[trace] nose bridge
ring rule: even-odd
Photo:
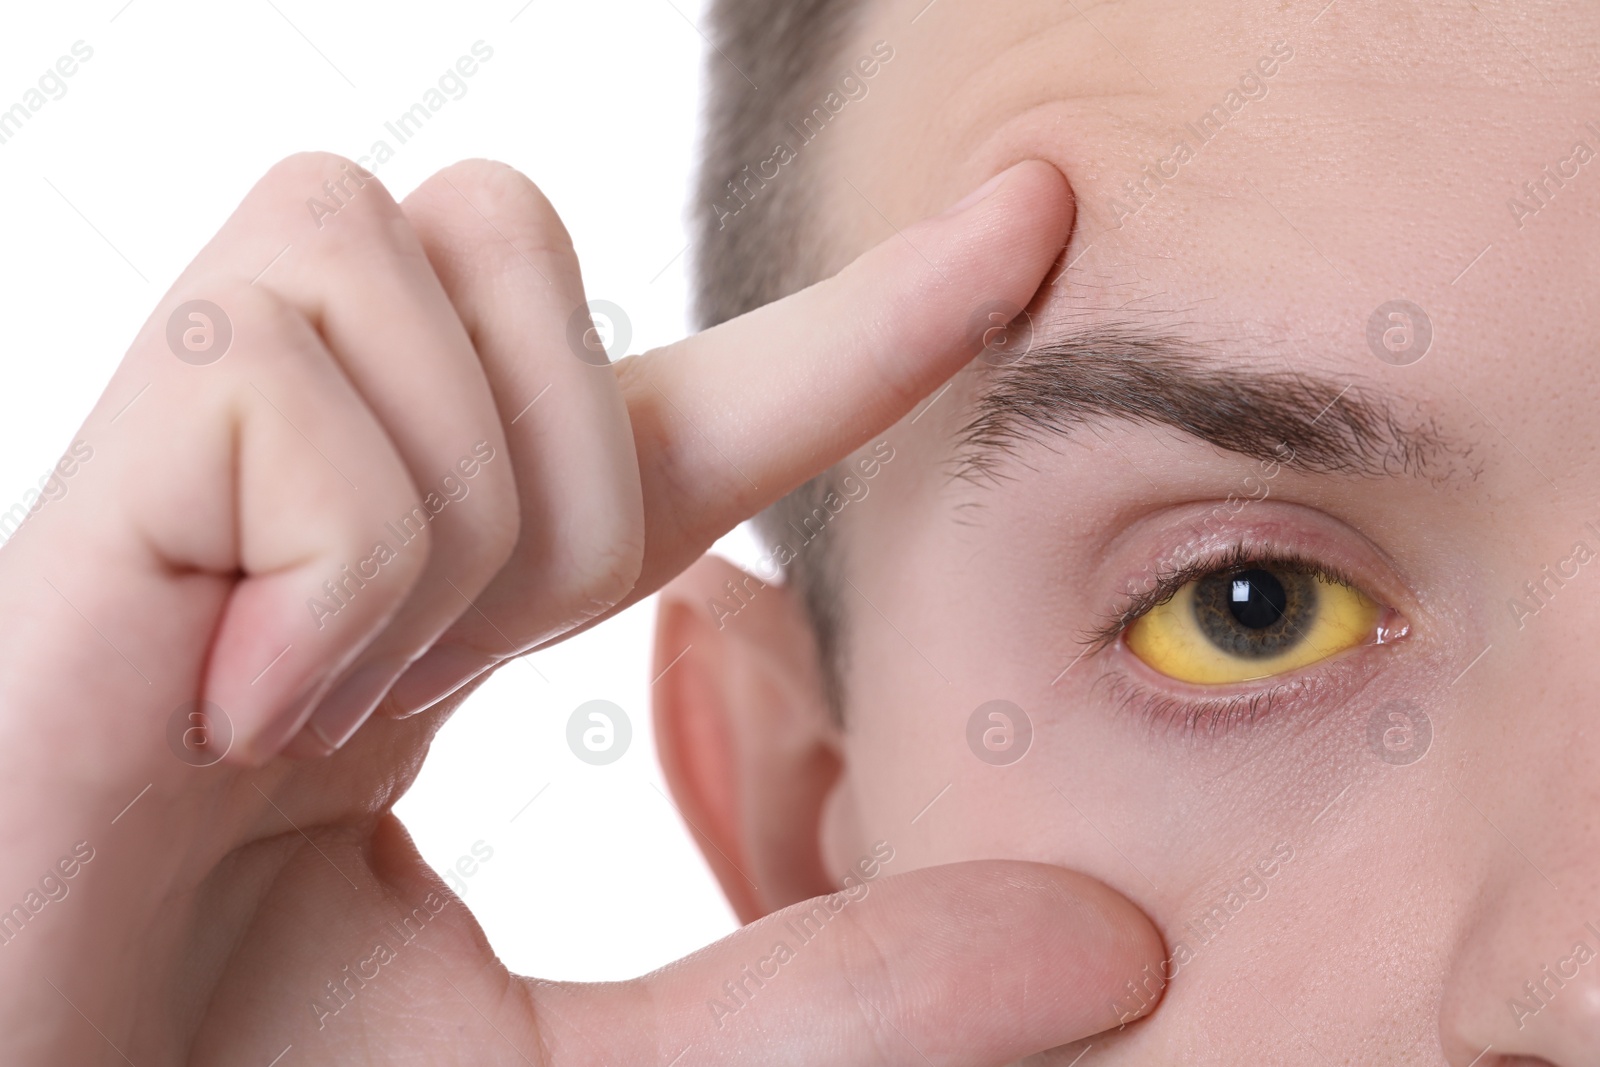
[[[1571,601],[1560,605],[1549,593],[1537,615],[1524,618],[1522,628],[1500,637],[1502,659],[1455,712],[1472,720],[1461,724],[1447,774],[1449,832],[1461,843],[1461,874],[1481,883],[1473,912],[1460,931],[1460,946],[1446,980],[1441,1021],[1443,1044],[1450,1063],[1488,1067],[1530,1057],[1561,1066],[1600,1063],[1600,658],[1595,652],[1600,595],[1544,584]]]

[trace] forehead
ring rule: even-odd
[[[1251,360],[1282,360],[1376,381],[1400,397],[1478,424],[1548,424],[1555,407],[1587,410],[1599,388],[1588,358],[1600,308],[1591,295],[1600,260],[1600,116],[1592,82],[1600,8],[1578,4],[1417,9],[1374,3],[1117,3],[953,0],[875,5],[853,48],[884,40],[896,50],[827,151],[846,179],[821,190],[840,263],[1017,159],[1038,155],[1068,175],[1078,199],[1078,226],[1062,262],[1071,266],[1038,306],[1045,318],[1136,312],[1173,316]],[[1416,307],[1434,339],[1422,362],[1398,368],[1376,356],[1368,330],[1380,308],[1398,299]],[[1519,445],[1557,457],[1570,445],[1533,427]]]

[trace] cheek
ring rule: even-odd
[[[1400,1050],[1437,1047],[1439,976],[1448,968],[1444,946],[1452,942],[1443,914],[1454,913],[1456,904],[1418,868],[1417,852],[1363,831],[1334,848],[1330,839],[1341,832],[1306,837],[1294,857],[1267,880],[1267,897],[1246,903],[1226,918],[1214,917],[1226,898],[1225,876],[1173,906],[1175,924],[1163,928],[1170,951],[1182,942],[1188,950],[1153,1020],[1152,1032],[1166,1045],[1196,1050],[1184,1063],[1321,1062],[1306,1051],[1309,1044],[1333,1062],[1412,1062]],[[1132,1055],[1125,1062],[1169,1062]],[[1384,1053],[1369,1043],[1381,1033]]]
[[[883,838],[896,847],[895,872],[979,858],[1023,859],[1069,867],[1097,877],[1160,919],[1168,898],[1155,887],[1191,885],[1205,876],[1210,849],[1197,855],[1177,811],[1193,810],[1196,802],[1154,752],[1125,736],[1120,723],[1104,708],[1051,689],[1028,657],[1015,657],[1014,630],[940,625],[937,619],[969,617],[937,612],[925,598],[940,595],[930,587],[907,599],[890,596],[882,573],[871,572],[877,589],[865,590],[887,615],[893,604],[895,627],[870,612],[852,615],[844,779],[834,796],[840,810],[828,821],[838,839],[859,844]],[[1211,843],[1224,853],[1237,847],[1236,834],[1221,834]],[[830,851],[836,859],[860,853],[841,844]],[[946,642],[969,644],[959,657],[949,652]]]
[[[889,629],[886,637],[866,619],[856,614],[850,622],[852,668],[845,677],[846,729],[843,741],[844,770],[835,795],[840,814],[830,820],[851,843],[838,858],[851,861],[875,840],[886,840],[896,849],[895,873],[946,861],[930,850],[929,828],[943,825],[944,801],[951,799],[948,792],[924,811],[950,780],[951,756],[944,729],[917,729],[917,719],[945,721],[948,709],[939,704],[946,696],[929,687],[906,657],[917,658]],[[931,685],[943,688],[935,677]]]

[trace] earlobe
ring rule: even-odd
[[[653,709],[659,757],[672,794],[741,921],[747,922],[789,904],[835,889],[824,865],[819,841],[825,800],[839,773],[838,743],[822,693],[813,636],[803,613],[788,588],[756,579],[719,557],[705,556],[661,591],[656,628]]]

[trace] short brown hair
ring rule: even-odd
[[[747,168],[771,157],[775,146],[792,140],[788,124],[828,89],[830,62],[842,54],[866,4],[860,0],[712,0],[708,18],[710,42],[705,121],[692,234],[694,313],[699,328],[710,327],[802,289],[820,279],[827,252],[813,214],[816,165],[824,152],[806,150],[785,166],[778,181],[740,182]],[[826,696],[836,717],[840,716],[843,637],[839,599],[839,551],[820,537],[785,566],[785,575],[801,599],[815,633]],[[756,520],[757,531],[769,542],[793,519],[811,514],[829,490],[832,473],[824,473],[773,505]],[[737,213],[728,212],[730,194],[736,197]]]

